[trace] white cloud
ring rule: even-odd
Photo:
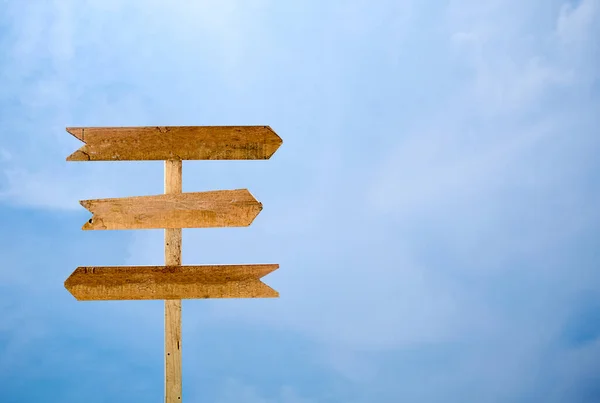
[[[464,12],[468,17],[450,13],[449,26],[468,30],[451,34],[451,42],[466,52],[468,63],[473,73],[465,83],[466,92],[456,95],[448,105],[443,105],[435,117],[414,127],[389,154],[376,173],[370,199],[373,206],[398,217],[425,214],[436,206],[443,207],[449,201],[459,199],[473,206],[481,201],[485,195],[527,180],[523,175],[535,151],[565,135],[566,126],[575,116],[550,109],[542,114],[539,105],[546,103],[553,90],[564,90],[587,71],[576,61],[570,61],[571,55],[562,53],[550,30],[533,31],[530,26],[519,25],[521,3],[503,3],[502,12],[496,15],[498,4],[491,6],[486,4],[478,15],[476,7]],[[575,13],[591,14],[593,6],[583,1],[573,12],[569,6],[564,6],[557,17],[559,33],[570,23]],[[552,53],[523,44],[546,42]],[[582,27],[587,35],[592,34],[589,22]],[[593,50],[589,47],[578,51],[584,53]],[[516,22],[510,25],[514,13]],[[465,5],[460,1],[455,8]]]
[[[501,114],[522,114],[552,90],[558,87],[565,87],[577,81],[577,69],[582,67],[570,55],[563,53],[554,31],[546,28],[546,24],[536,29],[531,26],[532,22],[531,14],[540,13],[540,3],[504,2],[502,6],[490,7],[479,14],[472,10],[464,15],[462,11],[449,12],[448,24],[451,30],[451,40],[455,47],[459,58],[466,58],[468,67],[473,74],[473,79],[470,85],[471,96],[467,99],[456,100],[464,103],[465,113],[484,114],[491,117]],[[563,11],[558,18],[555,14],[554,21],[563,19]],[[555,6],[549,6],[548,10],[555,10]],[[588,26],[587,35],[592,34]]]

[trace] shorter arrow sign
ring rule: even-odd
[[[94,216],[81,228],[85,230],[147,229],[169,228],[248,227],[262,209],[262,204],[255,199],[247,189],[226,190],[132,197],[89,200],[80,201],[81,205],[90,211]]]
[[[255,265],[213,265],[191,266],[130,266],[108,267],[78,267],[65,282],[65,288],[78,300],[148,300],[226,298],[272,298],[280,296],[277,292],[258,279],[279,268],[279,264],[257,264]]]
[[[242,160],[269,159],[282,143],[282,139],[268,126],[173,126],[169,127],[77,127],[67,128],[68,132],[86,144],[67,157],[67,161],[108,161],[131,160]]]

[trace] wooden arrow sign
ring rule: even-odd
[[[268,126],[176,126],[172,127],[89,127],[67,128],[68,132],[86,144],[67,157],[67,161],[112,161],[135,160],[240,160],[269,159],[282,143],[282,139]]]
[[[273,298],[279,296],[278,292],[263,283],[259,279],[278,268],[279,264],[259,264],[255,265],[214,265],[192,266],[141,266],[119,267],[78,267],[64,283],[67,290],[78,300],[130,300],[228,298]]]
[[[88,200],[80,201],[81,205],[90,211],[94,216],[81,228],[85,230],[149,229],[169,228],[248,227],[262,209],[262,204],[255,199],[247,189],[168,194],[149,196]]]

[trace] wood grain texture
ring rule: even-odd
[[[240,227],[249,226],[262,209],[262,204],[255,199],[247,189],[200,192],[178,193],[150,196],[88,200],[80,201],[81,205],[90,211],[93,215],[91,219],[83,225],[82,230],[152,229],[159,228],[197,228],[220,227]]]
[[[74,297],[80,301],[103,300],[145,300],[168,299],[242,298],[274,298],[279,296],[278,292],[261,282],[260,278],[277,269],[279,264],[257,264],[255,265],[212,265],[190,266],[128,266],[106,267],[78,267],[65,282],[65,286]]]
[[[282,144],[282,139],[268,126],[173,126],[169,127],[72,127],[65,129],[72,135],[86,144],[67,157],[67,161],[111,161],[134,160],[244,160],[269,159]]]
[[[165,229],[165,266],[181,266],[182,237],[182,227],[178,226]],[[184,197],[182,194],[182,161],[174,161],[170,160],[165,162],[165,177],[164,190],[166,195],[178,195],[174,197]],[[224,195],[206,194],[212,192],[206,192],[204,195],[205,199],[216,201],[214,200],[222,201],[219,197]],[[92,218],[92,223],[88,222],[86,225],[94,226],[94,218]],[[114,205],[109,214],[114,213],[116,209]],[[202,199],[202,197],[197,197],[196,200]],[[136,215],[139,219],[139,210]],[[127,214],[123,209],[122,213]],[[162,218],[165,215],[158,215]],[[176,204],[180,208],[181,204]]]
[[[181,328],[181,310],[182,306],[180,298],[176,300],[165,300],[165,347],[164,351],[165,357],[165,402],[170,403],[181,402],[182,398],[182,377]]]
[[[181,402],[182,396],[182,388],[181,317],[182,306],[181,299],[170,299],[165,301],[165,347],[164,351],[165,365],[165,403]],[[165,266],[177,273],[181,265],[182,245],[182,228],[166,228],[165,233]],[[182,161],[166,160],[164,171],[164,193],[182,195]]]

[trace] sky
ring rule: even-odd
[[[183,401],[225,403],[515,402],[592,403],[600,401],[600,102],[600,0],[294,1],[253,0],[235,1],[2,0],[0,4],[0,281],[0,402],[163,402],[163,301],[78,302],[64,289],[63,282],[77,266],[162,265],[164,260],[162,230],[80,231],[89,214],[78,200],[159,194],[163,192],[162,162],[65,162],[81,143],[64,130],[70,126],[270,125],[284,141],[269,161],[184,161],[183,191],[247,188],[264,206],[250,228],[183,229],[183,264],[279,263],[280,269],[263,279],[281,294],[279,299],[183,300]]]

